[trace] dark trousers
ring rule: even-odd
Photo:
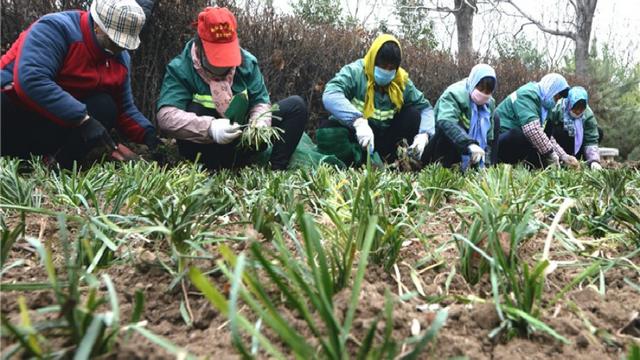
[[[282,139],[274,143],[270,161],[272,169],[277,170],[286,169],[290,158],[300,140],[308,119],[308,112],[305,101],[300,96],[291,96],[277,103],[279,110],[273,113],[272,126],[277,127],[283,130]],[[239,139],[229,144],[201,144],[178,139],[177,143],[180,154],[186,158],[193,160],[200,154],[199,161],[207,168],[211,170],[237,168],[250,164],[254,152],[240,150],[237,146]],[[194,113],[200,116],[212,116],[219,119],[221,115],[214,109],[210,109],[196,103],[191,103],[186,111]]]
[[[448,130],[450,133],[452,129],[446,130],[444,122],[436,122],[436,131],[433,137],[431,137],[423,153],[421,160],[424,165],[435,163],[439,163],[444,167],[450,168],[453,164],[460,163],[463,155],[469,155],[468,146],[475,142],[470,140],[466,141],[460,141],[456,143],[453,136],[454,134],[448,135]],[[498,151],[499,145],[498,141],[499,135],[500,121],[497,113],[493,118],[494,123],[493,128],[493,140],[487,144],[487,153],[485,157],[486,161],[493,165],[497,164],[498,160]],[[466,134],[465,130],[461,128],[459,129]]]
[[[553,136],[559,145],[569,154],[574,155],[575,145],[575,137],[570,135],[564,128],[564,126],[560,124],[556,126],[547,125],[545,131],[548,135]],[[581,159],[585,159],[585,154],[584,152],[585,148],[584,143],[577,154],[575,154],[576,158]],[[603,139],[603,130],[598,126],[598,143],[601,143]]]
[[[500,162],[511,164],[522,162],[530,167],[537,168],[543,168],[544,166],[541,155],[539,155],[537,151],[523,133],[521,129],[512,129],[507,132],[500,134],[499,141],[499,153],[498,157]]]
[[[92,148],[82,140],[79,128],[75,127],[70,128],[61,126],[30,109],[4,92],[1,96],[1,156],[13,156],[25,159],[29,159],[32,155],[42,155],[53,156],[60,166],[66,168],[71,167],[74,161],[83,159]],[[98,93],[80,100],[86,104],[88,113],[108,129],[112,129],[115,125],[118,112],[116,104],[108,94]]]
[[[463,154],[456,146],[450,138],[446,136],[444,132],[438,129],[438,125],[436,125],[436,131],[433,137],[431,137],[422,155],[421,162],[425,165],[435,163],[439,163],[444,167],[450,168],[454,164],[459,163]]]
[[[397,149],[404,139],[408,145],[411,145],[414,137],[418,134],[421,120],[421,111],[413,106],[404,106],[394,117],[390,122],[389,126],[385,128],[377,126],[371,122],[369,123],[374,134],[374,140],[375,150],[385,162],[391,163],[397,159]],[[319,128],[338,127],[345,126],[336,121],[325,119],[319,124]],[[349,127],[349,138],[351,142],[357,143],[356,133],[354,127]],[[363,148],[364,158],[366,158],[366,152]]]

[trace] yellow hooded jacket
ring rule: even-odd
[[[376,56],[383,44],[390,41],[396,43],[400,48],[400,43],[394,36],[387,34],[382,34],[376,38],[364,58],[364,66],[367,79],[367,87],[363,114],[367,119],[373,115],[375,108],[374,104],[375,100],[375,82],[374,73]],[[399,67],[393,80],[387,87],[387,92],[397,111],[401,109],[404,103],[404,92],[407,81],[409,79],[408,74],[402,67]]]

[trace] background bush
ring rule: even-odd
[[[321,104],[321,97],[324,86],[342,66],[363,56],[377,34],[349,23],[338,25],[311,24],[300,17],[275,13],[271,8],[249,2],[244,9],[238,8],[233,1],[218,1],[220,5],[230,7],[237,15],[241,45],[258,57],[273,102],[296,93],[306,99],[312,115],[307,129],[313,133],[320,118],[327,116]],[[138,107],[152,120],[166,64],[183,49],[184,43],[196,33],[193,24],[199,11],[209,2],[200,0],[159,0],[142,36],[142,45],[133,54],[133,90]],[[525,82],[537,80],[548,71],[542,61],[533,60],[530,47],[514,46],[507,51],[498,51],[499,57],[490,59],[472,59],[458,64],[448,52],[415,46],[401,38],[404,52],[403,66],[409,71],[411,78],[433,104],[447,86],[465,77],[473,65],[480,61],[487,62],[495,67],[498,77],[498,87],[495,96],[499,101]],[[587,86],[592,96],[591,104],[607,133],[604,145],[619,147],[624,157],[640,145],[640,128],[637,122],[637,96],[605,106],[601,104],[614,96],[621,97],[620,92],[600,91],[601,88],[615,86],[606,76],[602,77],[602,66],[593,66],[595,74],[591,83],[585,79],[575,79],[570,74],[570,68],[563,71],[570,82]],[[42,14],[63,9],[87,8],[89,1],[83,0],[56,1],[2,0],[2,48],[4,52],[21,31]],[[624,118],[625,129],[621,129],[616,122],[611,120],[612,116],[618,119]],[[620,72],[619,65],[608,63],[615,68],[608,73]]]

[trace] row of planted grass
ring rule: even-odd
[[[327,167],[295,172],[273,173],[260,169],[210,174],[189,163],[166,169],[151,163],[103,164],[81,171],[49,172],[36,162],[30,163],[29,174],[20,174],[21,162],[2,158],[0,166],[2,226],[2,272],[20,266],[20,259],[8,262],[12,245],[23,237],[25,220],[34,213],[58,219],[66,265],[56,270],[46,247],[31,239],[48,273],[48,282],[39,284],[2,284],[2,292],[50,289],[56,294],[57,306],[42,310],[60,314],[56,327],[68,330],[70,344],[64,349],[47,348],[51,324],[33,324],[24,306],[18,323],[3,315],[3,326],[16,342],[14,349],[34,356],[65,351],[88,356],[110,352],[117,338],[135,330],[174,352],[183,351],[148,331],[139,323],[143,310],[143,295],[136,295],[136,310],[127,325],[122,325],[109,276],[97,274],[114,263],[134,262],[133,250],[127,251],[131,239],[146,239],[156,252],[169,254],[161,264],[174,280],[167,287],[182,287],[181,311],[186,324],[193,321],[185,292],[193,283],[222,315],[229,317],[235,347],[248,357],[264,351],[277,358],[293,353],[297,357],[345,358],[351,355],[380,358],[398,355],[404,344],[413,350],[402,356],[416,357],[446,320],[446,311],[440,312],[429,330],[400,343],[392,337],[391,317],[393,304],[413,296],[425,296],[418,291],[401,298],[387,294],[385,308],[354,351],[350,342],[354,312],[360,303],[359,292],[366,267],[374,265],[389,271],[398,263],[401,245],[409,237],[428,243],[425,222],[445,207],[454,207],[460,223],[451,225],[452,240],[459,250],[458,270],[470,285],[487,275],[490,279],[492,299],[502,322],[491,335],[509,338],[542,331],[562,342],[569,341],[539,319],[549,305],[542,302],[546,276],[560,265],[546,252],[529,258],[517,250],[536,235],[552,232],[553,249],[580,254],[614,242],[629,259],[636,255],[639,243],[640,178],[637,170],[609,170],[597,173],[554,170],[531,173],[524,169],[504,166],[465,175],[438,167],[430,167],[417,174],[389,172],[372,169],[342,171]],[[594,257],[551,303],[562,301],[562,295],[578,284],[596,282],[608,268],[631,264]],[[308,341],[278,313],[282,305],[300,315],[314,338]],[[333,296],[343,288],[352,288],[351,300],[345,318],[336,318]],[[203,274],[222,273],[231,285],[228,298]],[[254,228],[260,236],[226,236],[225,228],[238,225]],[[198,259],[218,259],[213,268],[194,268]],[[248,251],[234,253],[229,245],[245,241]],[[252,316],[241,316],[236,311],[242,303],[250,307]],[[105,283],[108,295],[103,298],[92,290]],[[80,286],[90,289],[86,302],[81,301]],[[576,242],[575,235],[592,238],[592,243]],[[97,313],[103,303],[111,304],[108,313]],[[264,328],[270,328],[270,337],[264,336]],[[277,297],[267,289],[277,288]],[[380,320],[384,331],[377,333]],[[555,217],[559,223],[549,227]],[[74,227],[73,236],[66,229]]]

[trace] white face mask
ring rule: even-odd
[[[572,111],[570,111],[569,114],[571,118],[576,119],[580,118],[582,114],[579,115],[577,114]]]
[[[471,94],[471,98],[474,103],[480,106],[484,105],[490,101],[492,95],[488,95],[484,93],[477,89],[474,89]]]

